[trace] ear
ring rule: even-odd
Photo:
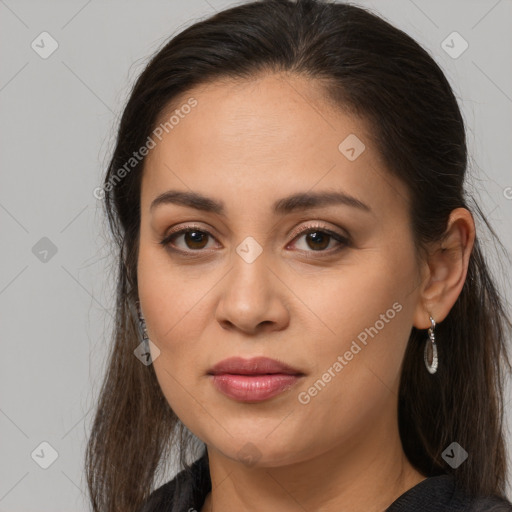
[[[429,315],[438,323],[445,319],[459,296],[466,278],[470,255],[474,246],[475,234],[475,225],[471,213],[465,208],[458,208],[451,211],[444,237],[441,242],[433,245],[428,258],[422,269],[423,278],[420,290],[420,299],[416,307],[413,324],[417,329],[428,329],[431,325]]]

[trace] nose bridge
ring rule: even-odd
[[[280,325],[287,321],[288,313],[284,305],[277,281],[270,267],[269,253],[254,237],[248,236],[235,248],[233,256],[232,267],[225,283],[217,310],[217,319],[224,327],[229,324],[235,326],[244,331],[253,331],[261,324],[271,323],[275,326]]]
[[[258,316],[263,314],[265,304],[269,301],[271,292],[269,289],[270,285],[268,273],[270,272],[268,266],[268,250],[264,253],[263,247],[257,242],[255,238],[248,236],[235,249],[235,253],[233,257],[233,266],[229,292],[232,308],[238,310],[238,313],[244,316]]]

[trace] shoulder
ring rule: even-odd
[[[471,496],[457,486],[453,475],[444,474],[427,478],[403,494],[388,508],[386,512],[449,512],[512,512],[512,504],[508,501],[497,496]]]
[[[460,489],[454,485],[454,493],[452,499],[454,501],[464,505],[462,509],[465,512],[512,512],[512,503],[503,497],[496,495],[471,495]]]
[[[187,467],[178,473],[175,477],[152,492],[137,512],[189,512],[189,510],[201,510],[205,497],[211,489],[211,485],[209,477],[208,463],[207,456],[203,455],[200,459],[196,460],[192,465]]]
[[[183,471],[172,480],[164,484],[152,492],[141,507],[137,512],[173,512],[177,487],[178,483],[177,482],[181,476],[182,481],[185,474]]]
[[[512,512],[512,504],[507,500],[501,498],[497,496],[490,496],[488,497],[481,497],[473,499],[469,504],[467,508],[467,512]]]

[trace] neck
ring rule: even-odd
[[[221,452],[209,446],[208,451],[212,489],[207,498],[201,512],[216,512],[276,510],[283,512],[302,510],[318,510],[324,512],[356,512],[383,511],[402,494],[426,478],[410,464],[404,454],[398,433],[396,420],[388,424],[367,427],[350,440],[306,460],[299,460],[286,465],[265,467],[260,466],[248,467],[240,462],[224,456]]]

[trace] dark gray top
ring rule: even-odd
[[[472,498],[456,487],[454,478],[450,473],[427,478],[404,493],[383,512],[512,512],[512,503],[496,496]],[[199,512],[204,504],[205,499],[211,488],[207,453],[205,452],[189,469],[181,471],[177,476],[154,491],[138,512]]]

